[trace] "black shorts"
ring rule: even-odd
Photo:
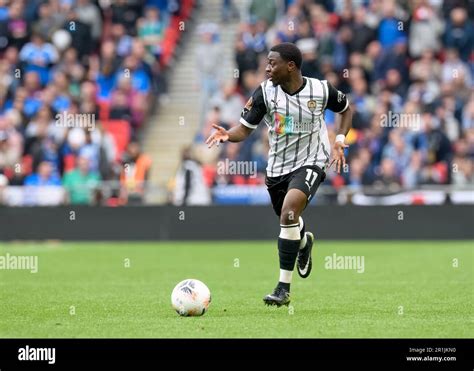
[[[276,214],[280,216],[285,196],[290,189],[298,189],[305,193],[308,201],[306,205],[309,203],[316,192],[319,186],[324,180],[326,176],[325,172],[317,166],[304,166],[290,173],[277,177],[266,177],[265,182],[272,201],[273,208]]]

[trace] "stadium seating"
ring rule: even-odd
[[[28,176],[35,173],[40,162],[47,161],[53,164],[54,174],[61,177],[75,169],[78,157],[87,157],[92,171],[97,172],[103,182],[118,183],[128,143],[137,139],[156,99],[165,89],[163,76],[173,57],[184,30],[179,27],[181,22],[189,20],[196,0],[184,0],[176,2],[130,0],[126,2],[105,2],[94,0],[57,2],[47,0],[43,1],[7,0],[0,4],[0,148],[0,173],[5,176],[10,186],[21,186]],[[162,40],[153,45],[146,44],[147,33],[141,29],[145,23],[147,30]],[[84,117],[92,118],[96,130],[84,127],[76,128]],[[57,114],[73,115],[72,122],[61,121]],[[159,9],[158,19],[153,19],[152,9]],[[104,199],[103,204],[116,203],[113,195],[111,203]],[[24,28],[29,23],[30,29]]]

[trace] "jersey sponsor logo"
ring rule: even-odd
[[[309,100],[307,103],[308,109],[312,112],[314,112],[316,108],[316,101],[314,100]]]
[[[289,116],[283,115],[279,113],[275,113],[274,118],[275,116],[274,123],[274,130],[276,134],[281,135],[285,134],[306,133],[314,132],[315,124],[311,122],[301,122],[294,120],[294,116]]]
[[[294,117],[290,116],[283,115],[277,112],[275,112],[275,126],[274,131],[275,129],[276,134],[280,135],[284,134],[288,134],[291,132],[293,125],[293,118]]]

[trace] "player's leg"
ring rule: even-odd
[[[307,197],[307,203],[305,207],[307,206],[315,194],[320,184],[325,180],[325,172],[317,166],[310,166],[306,167],[302,167],[296,171],[290,182],[289,187],[298,189],[304,192]],[[314,236],[311,232],[307,232],[303,219],[300,215],[300,230],[302,234],[301,241],[296,264],[298,273],[302,278],[306,278],[310,275],[312,268],[312,257],[311,257],[314,240]]]
[[[294,268],[300,246],[300,235],[299,218],[307,203],[307,197],[305,193],[298,189],[289,189],[285,196],[281,210],[280,221],[280,234],[278,240],[278,245],[280,268],[280,275],[278,284],[273,293],[264,297],[264,302],[269,305],[288,305],[290,301],[289,292]]]
[[[289,286],[291,282],[293,270],[298,253],[300,249],[301,241],[302,236],[300,226],[301,215],[307,203],[307,195],[299,189],[295,188],[290,188],[287,193],[284,200],[280,218],[280,222],[281,230],[279,238],[279,252],[281,269],[280,272],[280,282],[285,283],[283,286],[289,290]]]

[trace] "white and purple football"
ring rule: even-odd
[[[211,300],[211,294],[209,288],[201,281],[194,279],[187,279],[178,283],[175,287],[171,295],[172,308],[181,316],[201,316],[208,310]]]

